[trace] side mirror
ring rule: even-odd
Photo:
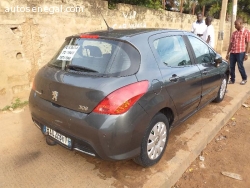
[[[216,55],[214,60],[215,64],[214,63],[215,67],[218,67],[221,62],[222,64],[222,56],[220,54],[216,54]]]
[[[218,64],[222,63],[222,56],[220,54],[216,54],[216,56],[214,60],[215,63]]]

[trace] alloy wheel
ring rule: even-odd
[[[165,123],[161,122],[158,122],[152,129],[149,135],[147,145],[147,152],[149,159],[153,160],[159,157],[161,154],[163,150],[166,143],[167,135],[167,131]]]
[[[225,78],[224,78],[221,85],[220,92],[220,98],[224,98],[223,97],[226,91],[227,82]]]

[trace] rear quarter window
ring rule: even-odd
[[[64,43],[57,53],[49,63],[49,65],[53,66],[70,71],[72,71],[72,69],[66,69],[69,67],[74,68],[73,71],[76,72],[90,74],[98,76],[104,76],[102,75],[111,76],[126,76],[134,74],[138,71],[140,64],[140,54],[136,48],[130,44],[124,41],[117,40],[97,39],[71,38],[68,38]],[[74,67],[78,67],[76,69]]]

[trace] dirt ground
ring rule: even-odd
[[[249,152],[250,150],[250,98],[244,103],[247,106],[242,106],[219,132],[216,136],[208,145],[203,151],[199,157],[192,163],[173,188],[209,188],[213,187],[228,188],[245,188],[250,187],[250,164],[249,166],[250,158]]]
[[[220,104],[211,103],[172,131],[169,138],[167,149],[159,163],[149,168],[143,168],[135,163],[131,160],[117,161],[105,161],[74,151],[70,151],[58,145],[52,147],[47,145],[44,137],[31,120],[31,118],[28,106],[23,109],[11,112],[0,112],[0,125],[1,129],[0,134],[1,141],[0,148],[0,188],[5,187],[23,188],[30,187],[52,187],[109,188],[148,188],[163,187],[162,183],[167,177],[167,171],[179,163],[179,152],[184,153],[190,152],[189,144],[199,133],[204,126],[204,121],[209,122],[209,126],[213,122],[219,121],[216,115],[224,112],[224,108],[233,104],[233,96],[237,96],[238,90],[250,91],[247,87],[235,84],[227,87],[229,91],[224,100]],[[250,187],[250,180],[247,179],[250,171],[248,152],[250,148],[250,141],[248,137],[250,130],[250,108],[242,107],[222,129],[211,143],[207,146],[202,155],[205,161],[201,161],[199,157],[187,170],[176,184],[174,188],[206,187],[218,188],[229,187],[246,188]],[[224,171],[236,173],[242,176],[243,180],[236,180],[225,176],[220,173]],[[250,98],[244,103],[250,105]],[[226,115],[222,113],[223,118]]]

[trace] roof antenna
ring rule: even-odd
[[[101,12],[100,13],[107,27],[108,32],[110,32],[114,30],[113,28],[109,27]]]

